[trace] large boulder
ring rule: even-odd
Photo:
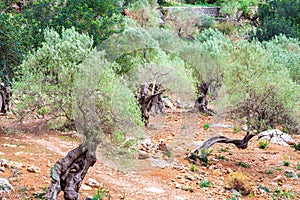
[[[281,131],[277,129],[273,129],[271,130],[267,130],[263,132],[261,132],[258,136],[259,139],[262,140],[268,140],[272,143],[273,143],[285,146],[294,145],[295,143],[295,142],[291,136],[286,133],[284,133]]]

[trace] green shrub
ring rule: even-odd
[[[223,105],[227,105],[228,114],[233,118],[239,120],[243,123],[247,124],[249,130],[263,131],[269,129],[270,127],[275,128],[276,124],[287,128],[290,133],[299,133],[299,117],[298,119],[299,106],[296,105],[299,101],[300,87],[290,78],[288,69],[283,65],[277,63],[273,57],[263,47],[260,42],[251,42],[241,41],[236,43],[237,48],[228,48],[224,57],[224,92],[225,98],[221,97],[218,103]]]
[[[212,185],[212,184],[209,180],[205,180],[201,182],[200,183],[200,187],[202,188],[207,187],[211,187]]]
[[[74,29],[64,29],[61,36],[53,30],[49,29],[45,30],[45,42],[43,42],[41,47],[30,55],[28,57],[19,68],[20,79],[13,83],[13,92],[18,100],[19,104],[17,106],[22,115],[26,115],[27,112],[33,112],[35,113],[40,111],[42,115],[46,114],[58,116],[64,115],[68,120],[72,120],[72,103],[71,94],[74,88],[73,87],[74,78],[79,69],[78,64],[85,60],[92,50],[93,42],[89,36],[77,33]]]
[[[210,124],[204,124],[203,126],[204,130],[208,130],[210,126]]]
[[[218,30],[224,34],[228,35],[232,35],[235,29],[234,26],[235,25],[231,22],[218,22],[220,23],[216,23],[213,27],[213,28]]]
[[[249,168],[251,166],[249,164],[242,162],[238,162],[237,165],[245,168]]]
[[[274,36],[282,34],[286,35],[287,37],[298,38],[300,37],[299,26],[298,26],[300,18],[298,14],[299,13],[300,5],[297,0],[281,1],[268,0],[260,3],[258,10],[258,16],[260,23],[255,35],[260,41],[269,40],[273,38]]]
[[[261,140],[260,138],[259,143],[259,148],[263,149],[267,149],[269,145],[269,140]]]

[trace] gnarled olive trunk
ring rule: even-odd
[[[51,168],[51,172],[50,177],[51,175],[52,181],[51,186],[47,189],[46,200],[56,200],[59,193],[62,191],[64,192],[64,200],[79,200],[79,189],[84,178],[89,168],[95,164],[96,160],[96,154],[97,144],[88,145],[86,141],[76,148],[70,151],[65,157],[60,160]]]
[[[196,111],[201,112],[202,112],[211,116],[215,115],[213,114],[215,113],[211,110],[207,108],[208,104],[207,96],[208,92],[208,87],[210,86],[206,83],[204,82],[198,86],[197,99],[196,99],[194,107],[195,107]]]
[[[147,83],[143,83],[145,84],[142,84],[140,89],[139,96],[137,97],[139,105],[140,105],[142,114],[142,119],[144,120],[145,124],[145,126],[148,126],[149,122],[149,119],[151,110],[152,110],[156,113],[163,113],[165,112],[164,108],[165,108],[162,98],[162,94],[164,90],[159,87],[161,86],[153,83],[150,84],[150,85]],[[149,89],[151,90],[149,93]]]
[[[187,158],[188,158],[191,160],[196,161],[198,158],[199,160],[203,159],[202,155],[200,153],[200,155],[198,154],[202,148],[207,150],[212,146],[217,143],[224,143],[229,144],[229,143],[233,144],[237,147],[241,149],[245,149],[248,147],[248,143],[255,135],[252,134],[248,132],[244,137],[243,139],[231,139],[224,136],[218,136],[212,137],[208,139],[201,144],[195,149],[188,154]]]

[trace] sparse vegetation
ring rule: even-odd
[[[260,139],[259,142],[259,148],[263,149],[267,149],[269,145],[269,140],[264,140]]]
[[[208,180],[203,180],[203,181],[199,183],[201,184],[199,184],[201,188],[207,187],[211,187],[212,185],[212,183]]]
[[[274,174],[274,171],[270,169],[266,170],[263,172],[266,174]]]
[[[92,200],[111,200],[112,198],[110,194],[109,190],[108,190],[103,187],[99,187],[99,188],[96,193],[92,198]]]
[[[226,186],[227,189],[234,189],[238,191],[243,195],[249,195],[252,191],[252,190],[249,184],[248,177],[244,174],[241,172],[234,172],[230,174],[229,174],[228,178],[228,182]]]
[[[203,126],[204,130],[208,130],[210,128],[210,124],[204,124]]]
[[[192,164],[190,168],[190,171],[194,172],[198,170],[197,167],[197,165],[193,164]]]
[[[294,199],[294,193],[291,191],[282,190],[278,188],[276,188],[273,192],[273,196],[275,200],[278,200],[284,198],[290,199]]]
[[[245,168],[249,168],[251,166],[249,164],[242,162],[238,162],[237,165]]]

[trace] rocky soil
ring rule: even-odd
[[[80,191],[82,200],[97,193],[103,196],[103,199],[109,199],[150,200],[155,199],[159,200],[218,199],[300,199],[300,152],[289,146],[284,146],[270,143],[266,149],[259,148],[258,137],[254,137],[246,150],[239,150],[234,145],[218,144],[214,146],[206,166],[201,163],[194,164],[185,159],[185,155],[194,148],[202,141],[211,136],[222,135],[233,138],[242,138],[245,134],[240,127],[232,122],[183,111],[169,111],[163,115],[151,115],[149,127],[144,129],[148,137],[141,141],[138,159],[127,161],[130,168],[125,168],[103,156],[104,150],[98,149],[98,160],[94,167],[90,169]],[[0,177],[8,180],[14,189],[10,194],[2,193],[2,199],[43,199],[43,195],[50,184],[50,168],[71,149],[79,145],[79,140],[75,133],[64,133],[50,132],[38,128],[33,124],[24,131],[15,130],[12,120],[3,115],[0,119]],[[300,142],[300,136],[292,136],[296,143]],[[59,199],[63,199],[61,194]]]

